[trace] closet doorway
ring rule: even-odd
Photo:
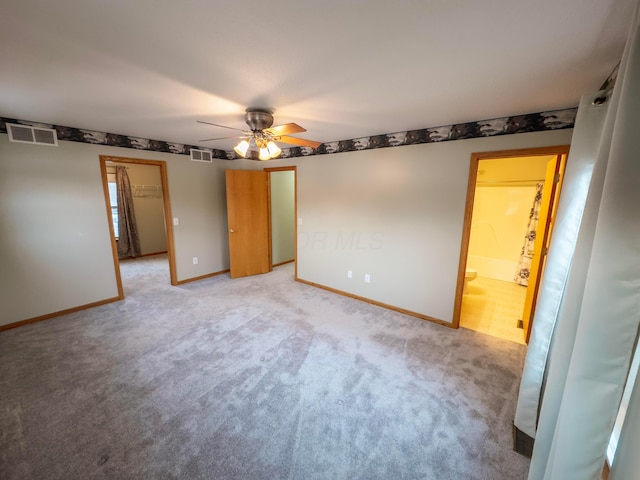
[[[226,191],[229,244],[230,274],[232,278],[268,273],[277,267],[296,263],[297,234],[296,229],[296,166],[267,168],[261,171],[251,170],[226,170]],[[294,275],[297,279],[297,265],[294,270]]]
[[[167,176],[166,162],[120,157],[100,156],[100,164],[112,249],[117,285],[120,299],[124,298],[122,267],[132,270],[132,262],[138,262],[137,270],[146,269],[152,272],[168,267],[168,279],[172,286],[177,284],[170,204]],[[119,188],[116,184],[116,170],[122,166],[120,178],[127,177]],[[133,224],[132,231],[123,234],[123,239],[119,238],[119,232],[126,231],[123,224]],[[133,210],[135,217],[129,215],[129,208]],[[147,275],[149,279],[162,277]],[[118,188],[122,191],[117,193]]]
[[[291,263],[296,263],[297,247],[297,186],[296,182],[297,174],[295,165],[286,167],[264,168],[268,175],[268,191],[269,232],[271,259],[271,268]],[[297,279],[297,263],[295,269],[295,276]]]
[[[528,343],[540,281],[551,236],[569,146],[472,154],[454,316],[455,325],[519,343]]]

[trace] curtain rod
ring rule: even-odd
[[[618,62],[602,85],[601,84],[600,90],[608,90],[612,89],[615,84],[619,67],[620,66],[620,62]]]
[[[602,94],[597,96],[593,101],[593,105],[600,105],[604,104],[607,100],[615,85],[620,64],[620,60],[613,69],[607,78],[600,87],[599,90],[603,92]]]

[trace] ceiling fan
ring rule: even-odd
[[[258,151],[258,160],[267,160],[276,158],[282,153],[276,142],[281,142],[305,147],[316,148],[320,146],[320,142],[289,136],[291,134],[305,132],[304,128],[294,123],[272,126],[274,119],[271,110],[263,108],[247,108],[244,119],[251,130],[245,130],[203,121],[197,122],[220,127],[240,131],[242,135],[205,139],[200,142],[237,138],[243,139],[233,148],[235,152],[243,158],[249,157],[252,144]]]

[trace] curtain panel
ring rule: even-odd
[[[130,182],[125,166],[116,166],[115,170],[118,204],[118,231],[119,236],[117,244],[119,258],[134,257],[141,255],[140,241],[138,233],[132,196]]]
[[[584,96],[581,102],[576,119],[570,152],[566,168],[562,192],[554,225],[554,232],[549,249],[534,316],[531,336],[525,360],[514,424],[520,430],[532,438],[536,437],[539,407],[551,343],[564,298],[581,223],[600,141],[602,128],[609,104],[594,106],[593,101],[599,94]],[[574,275],[578,274],[574,266]]]
[[[614,89],[603,110],[592,101],[601,94],[586,96],[580,106],[567,167],[572,173],[566,177],[541,292],[525,366],[515,424],[536,438],[529,475],[529,480],[572,480],[599,479],[629,368],[640,321],[640,137],[637,132],[640,124],[640,31],[637,4]],[[623,426],[620,452],[629,450],[626,442],[637,430]],[[638,471],[625,478],[640,478]],[[542,391],[542,403],[537,404]]]
[[[514,281],[520,285],[524,286],[528,286],[528,282],[534,253],[534,248],[536,237],[543,190],[544,186],[544,182],[536,183],[536,192],[530,214],[524,244],[522,248],[517,268],[514,277]]]

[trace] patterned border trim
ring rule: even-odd
[[[7,133],[6,123],[12,123],[51,129],[55,129],[59,140],[127,148],[185,155],[190,155],[191,148],[202,150],[210,151],[213,158],[224,159],[228,159],[228,154],[223,150],[218,150],[202,147],[129,136],[70,127],[0,117],[0,133]]]
[[[283,148],[281,158],[286,158],[337,153],[427,143],[433,143],[540,131],[566,129],[574,126],[577,108],[559,110],[522,115],[415,130],[324,143],[315,150],[307,147]],[[7,133],[6,123],[14,123],[45,128],[56,129],[59,140],[71,141],[186,155],[190,155],[190,148],[211,151],[212,158],[229,160],[240,159],[234,152],[168,142],[75,128],[0,117],[0,133]]]
[[[432,143],[522,133],[573,128],[577,111],[577,107],[560,110],[501,118],[416,130],[324,143],[315,150],[305,147],[298,147],[283,149],[282,158],[326,154],[353,151],[427,143]]]

